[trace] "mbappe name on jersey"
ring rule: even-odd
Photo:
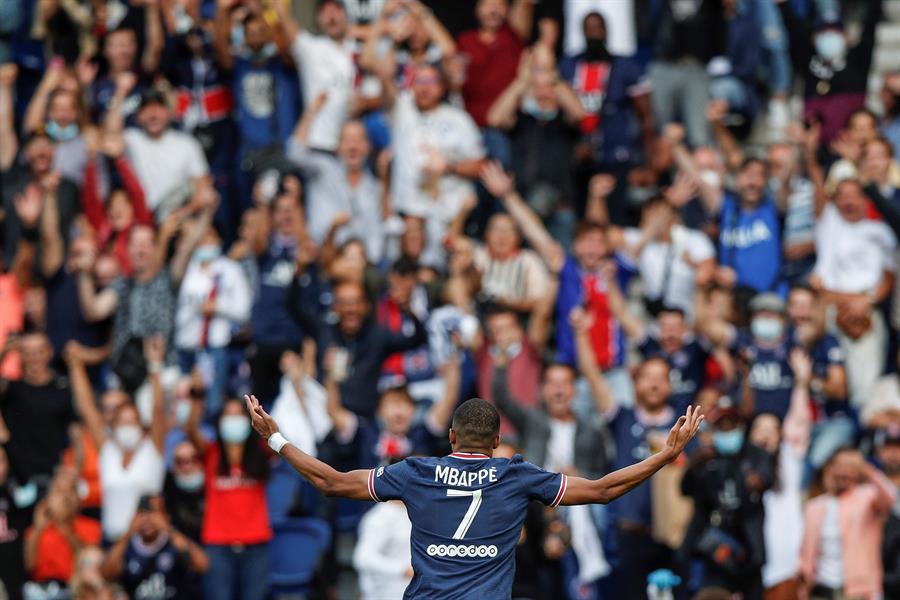
[[[476,484],[480,485],[486,481],[491,482],[497,482],[496,468],[492,467],[475,471],[465,471],[452,467],[437,465],[435,468],[435,482],[441,482],[449,486],[458,486],[471,487]]]

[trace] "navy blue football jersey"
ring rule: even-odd
[[[369,493],[374,501],[403,500],[412,524],[411,542],[414,576],[403,597],[407,599],[453,599],[506,600],[510,598],[515,569],[515,552],[528,505],[534,499],[550,506],[557,506],[566,492],[567,478],[564,474],[546,472],[517,455],[510,459],[492,458],[482,454],[454,453],[444,457],[410,458],[390,466],[373,469],[369,475]]]

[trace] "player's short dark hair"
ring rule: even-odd
[[[479,398],[473,398],[464,402],[455,410],[452,421],[452,428],[456,433],[459,443],[464,446],[479,448],[490,448],[499,432],[500,426],[500,416],[497,410],[491,403]]]

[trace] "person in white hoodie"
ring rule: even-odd
[[[207,391],[206,416],[217,414],[221,407],[228,372],[227,349],[235,330],[249,319],[252,295],[245,275],[239,264],[222,254],[220,236],[211,226],[204,235],[194,252],[179,290],[175,318],[175,345],[178,353],[179,365],[184,373],[189,373],[196,365],[200,369]]]

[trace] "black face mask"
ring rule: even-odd
[[[608,49],[607,50],[605,39],[586,38],[585,59],[592,62],[608,60],[610,56]]]

